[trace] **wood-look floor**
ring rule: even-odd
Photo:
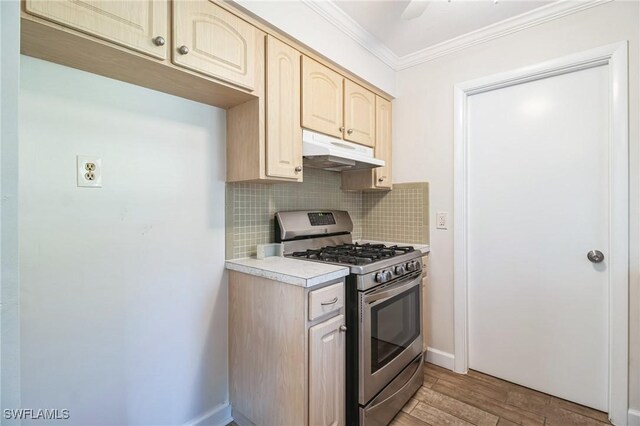
[[[605,413],[545,394],[471,370],[467,375],[460,375],[431,364],[425,364],[423,386],[405,406],[390,425],[398,426],[485,425],[507,426],[511,425],[588,426],[610,425]]]
[[[391,423],[390,426],[466,426],[470,425],[485,426],[537,425],[553,426],[595,426],[610,425],[605,413],[542,393],[471,370],[467,375],[461,375],[428,363],[424,366],[424,384]]]

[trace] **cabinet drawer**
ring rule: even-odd
[[[344,306],[344,283],[341,282],[336,284],[332,285],[313,291],[309,293],[309,320],[314,320],[328,313],[338,310]]]

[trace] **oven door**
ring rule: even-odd
[[[359,292],[360,321],[359,346],[360,361],[359,366],[359,404],[365,405],[401,372],[423,349],[423,336],[421,315],[422,309],[422,300],[421,273],[416,273],[365,292]]]

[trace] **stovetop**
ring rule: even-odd
[[[389,246],[382,244],[365,244],[351,243],[332,246],[326,246],[319,248],[293,252],[289,256],[305,260],[349,266],[351,274],[364,275],[385,268],[389,268],[420,257],[422,253],[410,246]]]
[[[405,275],[410,275],[422,268],[420,260],[422,253],[410,246],[390,245],[369,243],[359,244],[352,241],[353,223],[347,211],[323,210],[321,211],[292,211],[276,212],[274,221],[275,241],[283,244],[283,249],[285,256],[310,261],[334,264],[349,267],[351,274],[360,275],[372,274],[365,279],[373,282],[376,274],[381,273],[386,277],[395,279]]]
[[[317,249],[309,249],[305,251],[293,252],[291,257],[296,257],[342,264],[355,265],[367,265],[381,260],[388,259],[407,253],[413,252],[414,248],[410,246],[387,246],[383,244],[345,244],[334,246],[327,246]]]

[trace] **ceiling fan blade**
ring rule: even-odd
[[[411,20],[420,17],[424,12],[427,8],[431,2],[424,0],[410,0],[405,9],[401,15],[402,20]]]

